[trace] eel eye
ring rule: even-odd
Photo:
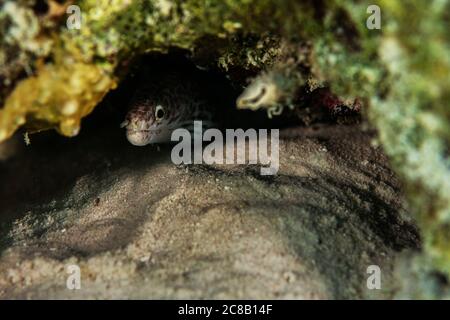
[[[155,114],[155,118],[157,121],[161,121],[164,117],[165,113],[163,107],[159,105],[156,107]]]

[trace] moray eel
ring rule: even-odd
[[[236,100],[236,106],[240,109],[248,109],[254,111],[260,109],[265,109],[269,118],[275,115],[280,115],[285,107],[294,108],[293,103],[301,88],[307,88],[310,92],[313,88],[313,81],[308,81],[315,78],[311,68],[311,46],[307,43],[296,45],[285,41],[281,41],[279,51],[279,55],[271,66],[266,70],[262,71],[259,75],[252,79],[250,83]]]
[[[136,146],[144,146],[149,144],[164,143],[169,143],[171,140],[171,135],[174,130],[180,128],[184,128],[193,133],[193,125],[195,120],[202,120],[204,127],[212,127],[216,125],[218,119],[214,119],[214,112],[212,104],[209,103],[200,81],[194,77],[190,78],[184,75],[175,73],[162,73],[157,75],[153,75],[151,79],[148,79],[138,86],[131,100],[128,113],[120,126],[126,129],[126,136],[129,142]]]
[[[281,114],[283,107],[282,102],[284,93],[273,79],[272,74],[264,73],[255,78],[236,100],[236,105],[238,109],[248,109],[254,111],[263,108],[267,109],[268,118],[272,118],[272,115],[277,115]]]

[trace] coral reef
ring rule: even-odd
[[[165,50],[171,47],[185,48],[196,54],[196,49],[206,45],[199,54],[206,55],[206,60],[212,61],[217,57],[217,64],[226,70],[236,65],[260,69],[273,63],[279,41],[268,39],[267,33],[288,39],[313,39],[325,29],[319,15],[326,3],[317,6],[307,2],[294,2],[278,3],[274,1],[244,1],[236,0],[203,2],[195,0],[183,1],[150,0],[130,1],[117,0],[111,1],[92,1],[86,0],[77,2],[82,12],[81,29],[68,29],[64,23],[50,25],[50,30],[40,32],[48,18],[54,16],[47,12],[43,18],[34,17],[36,30],[25,38],[33,42],[51,41],[51,48],[39,54],[30,54],[21,66],[31,65],[37,70],[32,79],[19,80],[10,96],[27,98],[22,101],[7,98],[0,114],[0,140],[6,139],[21,125],[26,122],[39,128],[56,127],[63,135],[72,136],[79,131],[80,119],[89,113],[108,91],[116,85],[117,79],[132,59],[140,53]],[[102,86],[93,89],[94,93],[84,101],[85,94],[79,95],[83,88],[92,86],[89,79],[86,84],[82,77],[75,81],[77,86],[64,82],[54,86],[46,84],[47,74],[53,73],[54,78],[66,79],[67,75],[83,73],[85,68],[102,75]],[[6,40],[10,33],[18,32],[25,33],[28,28],[27,20],[15,20],[8,16],[4,18]],[[78,108],[70,115],[64,114],[62,101],[66,94],[73,96]],[[17,6],[31,16],[36,3],[32,0],[19,2]],[[9,78],[5,70],[14,63],[6,58],[0,74],[9,83],[18,81],[15,77]],[[248,46],[245,41],[240,43],[234,39],[241,34],[246,39],[253,35],[257,39]],[[34,94],[28,93],[29,87],[38,87],[41,82],[45,92],[34,90]],[[1,10],[6,13],[10,2],[6,0]],[[5,55],[9,47],[2,44],[1,55]],[[266,16],[271,16],[271,22],[267,22]],[[29,84],[20,85],[23,80]]]
[[[450,39],[447,31],[450,27],[450,1],[432,1],[421,3],[410,1],[399,4],[383,1],[386,19],[379,50],[382,61],[386,63],[390,74],[389,91],[385,97],[376,94],[370,95],[371,103],[370,118],[379,130],[379,139],[385,150],[391,158],[394,166],[404,178],[411,205],[422,229],[425,251],[432,265],[445,274],[450,274],[450,161],[449,153],[450,139]]]
[[[254,77],[253,83],[276,83],[274,105],[289,104],[300,86],[327,86],[346,106],[354,106],[355,98],[362,102],[370,123],[378,129],[378,139],[404,183],[410,203],[423,235],[425,258],[416,260],[450,276],[450,107],[450,35],[450,1],[440,0],[423,2],[379,0],[382,17],[381,30],[366,28],[368,1],[323,0],[319,1],[230,0],[220,1],[117,0],[107,1],[82,0],[75,3],[82,9],[81,29],[68,29],[65,23],[68,15],[65,10],[72,2],[30,0],[0,1],[0,141],[7,139],[23,124],[30,130],[55,128],[65,136],[74,136],[79,132],[81,121],[120,80],[133,60],[142,53],[167,50],[172,47],[187,49],[197,65],[217,68],[228,75],[238,86],[243,87],[246,76]],[[284,43],[307,44],[312,49],[306,60],[308,68],[302,69],[284,59]]]

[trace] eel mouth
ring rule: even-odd
[[[139,146],[144,146],[150,143],[151,139],[151,134],[150,130],[133,130],[127,129],[126,131],[126,135],[127,139],[132,145]]]
[[[166,135],[164,129],[144,129],[140,130],[132,129],[127,128],[126,133],[127,140],[132,144],[136,146],[143,146],[154,143],[164,143],[170,141],[170,135]]]

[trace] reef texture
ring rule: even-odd
[[[288,99],[298,86],[308,91],[318,86],[329,86],[336,95],[350,107],[357,97],[362,103],[371,124],[378,129],[378,139],[404,183],[411,207],[420,226],[424,243],[424,256],[419,260],[445,275],[450,275],[450,165],[449,154],[450,132],[450,49],[450,2],[445,0],[423,1],[378,1],[381,11],[381,30],[370,30],[366,26],[370,1],[347,1],[341,0],[303,1],[245,0],[203,1],[197,0],[175,1],[162,0],[120,1],[77,1],[82,13],[81,28],[69,30],[66,26],[68,2],[22,0],[1,2],[0,17],[0,101],[3,106],[0,110],[0,141],[8,138],[23,124],[31,131],[52,128],[67,136],[75,136],[79,131],[82,118],[91,112],[108,91],[115,88],[128,67],[139,54],[152,51],[164,51],[173,46],[191,51],[192,60],[201,65],[219,68],[239,85],[243,85],[242,69],[251,74],[280,70],[274,84],[279,92],[288,92]],[[289,60],[280,62],[285,42],[292,46],[298,45],[298,52],[304,52],[305,44],[311,50],[297,71],[300,75],[291,70]],[[287,94],[277,94],[285,103]]]

